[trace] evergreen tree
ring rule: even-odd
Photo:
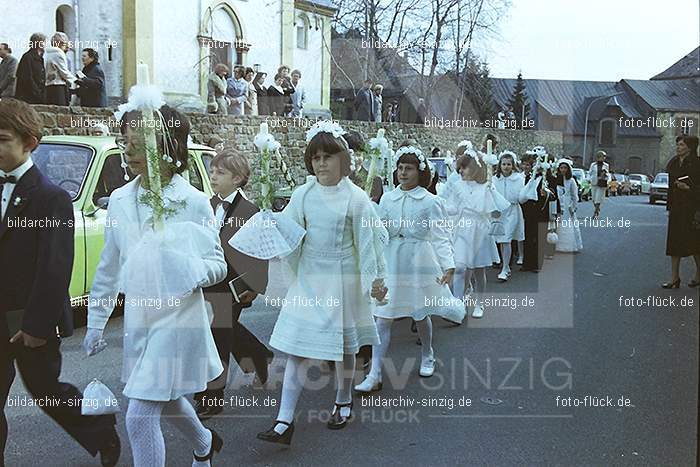
[[[491,81],[488,66],[469,56],[469,58],[464,77],[465,81],[464,86],[464,94],[469,99],[478,115],[479,119],[482,121],[493,118],[495,114],[495,105],[493,97]]]
[[[522,73],[519,73],[511,97],[508,102],[508,104],[513,110],[517,124],[517,128],[521,128],[522,120],[528,121],[529,117],[530,107],[525,89],[525,83],[522,77]]]

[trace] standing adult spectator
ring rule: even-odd
[[[425,104],[425,100],[423,98],[419,98],[418,100],[418,104],[416,108],[416,114],[417,114],[415,123],[420,124],[424,124],[427,116],[427,108]]]
[[[107,100],[105,84],[105,75],[99,63],[99,57],[98,52],[91,48],[85,48],[81,54],[81,58],[83,65],[83,69],[78,75],[77,85],[78,84],[77,94],[80,99],[80,105],[88,107],[107,107]]]
[[[671,282],[663,283],[662,288],[680,288],[680,260],[684,257],[693,256],[696,264],[695,278],[688,285],[696,288],[700,283],[700,160],[698,156],[698,138],[694,136],[681,135],[676,138],[676,156],[669,161],[666,170],[668,174],[669,186],[667,209],[669,211],[666,253],[672,260],[672,277]]]
[[[245,69],[244,79],[248,83],[247,90],[246,100],[245,105],[245,114],[254,116],[259,114],[258,102],[258,98],[256,89],[253,82],[255,76],[255,72],[252,68],[249,67]]]
[[[43,58],[45,47],[46,36],[41,33],[35,33],[30,36],[29,50],[23,54],[18,65],[16,75],[16,84],[15,97],[28,103],[33,104],[43,104],[45,101],[45,68]]]
[[[601,206],[605,198],[608,185],[610,181],[610,167],[605,161],[606,155],[607,155],[605,151],[599,150],[596,154],[596,162],[591,164],[589,172],[589,180],[591,184],[591,192],[594,209],[593,219],[598,218],[600,214]]]
[[[248,84],[244,78],[244,68],[240,66],[236,66],[234,69],[233,76],[227,80],[227,90],[226,94],[229,99],[229,114],[234,115],[244,115],[244,105],[246,101]]]
[[[357,93],[354,102],[354,107],[356,115],[356,120],[365,121],[374,121],[374,95],[371,89],[372,81],[369,79],[365,79],[363,86]]]
[[[282,76],[282,87],[284,91],[284,109],[282,114],[277,114],[280,116],[287,116],[291,115],[293,107],[292,100],[291,96],[295,93],[295,89],[290,76],[290,70],[289,66],[285,65],[281,65],[278,69],[278,74]]]
[[[69,88],[75,83],[76,79],[75,75],[69,71],[66,53],[69,49],[69,40],[67,35],[62,32],[56,32],[52,37],[51,42],[51,46],[47,47],[44,56],[44,63],[46,71],[46,104],[66,106],[69,104]]]
[[[229,72],[227,64],[219,63],[214,67],[214,71],[209,76],[207,82],[207,112],[213,114],[224,115],[228,115],[228,102],[226,98],[227,87],[226,76]]]
[[[274,78],[274,84],[267,89],[267,102],[270,115],[274,115],[280,117],[285,115],[285,100],[286,102],[285,90],[283,87],[284,78],[281,74],[277,74]]]
[[[373,97],[373,107],[374,121],[378,123],[382,121],[383,97],[382,96],[383,86],[380,84],[376,84],[373,89],[374,96]]]
[[[4,43],[0,43],[0,59],[3,59],[0,63],[0,98],[5,97],[13,97],[15,93],[16,72],[18,63],[17,59],[11,55],[12,51],[8,44]]]
[[[303,109],[306,103],[306,94],[304,86],[300,82],[301,76],[301,72],[295,69],[291,75],[291,83],[295,90],[291,97],[292,101],[292,110],[291,117],[303,117]]]
[[[258,105],[258,115],[269,115],[270,113],[268,103],[267,93],[267,89],[264,84],[265,78],[266,80],[267,73],[263,72],[257,72],[253,81],[253,85],[255,88],[257,97]]]

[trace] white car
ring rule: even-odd
[[[649,200],[649,204],[655,204],[656,201],[660,199],[667,201],[669,185],[668,173],[658,173],[650,187]]]
[[[650,194],[651,182],[647,176],[642,174],[630,174],[629,178],[633,193],[638,194]]]

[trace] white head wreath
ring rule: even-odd
[[[421,172],[428,168],[427,163],[428,162],[421,150],[413,146],[405,146],[398,149],[395,154],[395,163],[397,163],[401,156],[405,154],[412,154],[416,156],[419,160],[419,164],[418,168]]]

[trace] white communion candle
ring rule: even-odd
[[[149,70],[148,65],[140,62],[137,66],[137,85],[146,86],[150,84]]]
[[[260,126],[260,133],[263,134],[268,134],[268,126],[267,122],[262,122]]]
[[[377,133],[377,138],[384,138],[385,133],[385,129],[381,128],[383,129],[379,129]]]
[[[489,139],[487,141],[487,154],[490,155],[492,154],[493,147],[492,146],[492,141],[493,140]]]

